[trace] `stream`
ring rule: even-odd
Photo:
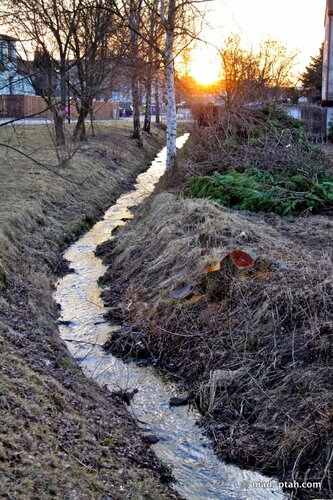
[[[183,498],[191,500],[216,499],[261,499],[265,500],[286,498],[275,482],[260,474],[227,464],[219,460],[214,453],[211,443],[198,426],[199,414],[187,406],[169,407],[169,398],[178,395],[180,390],[175,384],[165,382],[152,368],[140,367],[133,363],[126,363],[110,354],[106,354],[102,346],[109,338],[111,333],[121,327],[106,323],[104,316],[106,310],[101,299],[97,279],[105,274],[106,268],[94,253],[98,245],[110,239],[112,231],[117,227],[125,224],[126,220],[133,217],[129,209],[138,205],[153,192],[154,186],[165,170],[166,150],[164,147],[153,161],[149,169],[138,177],[133,191],[120,196],[116,203],[107,210],[103,218],[66,251],[64,256],[74,271],[60,279],[57,284],[55,299],[61,306],[60,333],[73,357],[79,362],[86,375],[95,379],[99,384],[108,386],[111,391],[139,389],[128,409],[138,420],[143,433],[155,435],[160,441],[151,447],[161,461],[169,465],[176,480],[173,486]],[[188,137],[188,133],[177,139],[177,147],[181,149]]]

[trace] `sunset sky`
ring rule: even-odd
[[[302,72],[312,56],[317,54],[324,37],[324,19],[326,0],[280,0],[276,1],[270,0],[214,0],[208,4],[207,23],[200,37],[219,47],[223,46],[223,41],[231,33],[240,33],[243,40],[248,46],[254,46],[264,39],[276,39],[283,43],[292,51],[296,50],[300,51],[297,61],[296,72]],[[194,50],[190,73],[201,83],[210,83],[216,79],[219,69],[219,64],[216,52],[212,47],[201,46]]]

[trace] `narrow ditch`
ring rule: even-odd
[[[133,398],[129,408],[145,435],[157,437],[158,442],[151,446],[159,459],[169,466],[176,481],[173,486],[183,498],[192,500],[213,499],[281,499],[286,497],[278,488],[276,483],[263,475],[227,464],[217,459],[210,442],[197,425],[199,414],[188,407],[170,407],[169,402],[170,398],[179,395],[180,390],[175,384],[167,383],[151,368],[140,367],[133,363],[126,363],[103,350],[103,345],[109,338],[111,333],[118,330],[119,326],[106,323],[104,317],[106,311],[100,296],[100,290],[97,283],[99,278],[104,275],[106,268],[95,254],[96,247],[111,238],[112,231],[117,227],[125,224],[127,220],[133,217],[129,209],[138,205],[153,192],[156,183],[165,170],[166,151],[164,147],[146,172],[138,176],[134,191],[122,195],[115,204],[108,209],[103,218],[65,252],[64,258],[68,260],[73,271],[58,281],[55,296],[56,301],[61,305],[61,313],[59,331],[73,357],[79,362],[87,376],[92,377],[101,385],[107,385],[110,391],[133,391]],[[181,148],[188,138],[188,133],[177,139],[177,147]],[[259,482],[264,485],[258,488]]]

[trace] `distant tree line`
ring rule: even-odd
[[[294,70],[298,53],[290,51],[280,41],[268,39],[262,42],[256,50],[246,47],[242,43],[241,37],[237,34],[233,34],[227,39],[219,50],[217,55],[220,59],[220,80],[209,86],[198,86],[187,70],[178,79],[179,100],[189,100],[194,99],[198,100],[207,93],[218,95],[225,108],[229,110],[236,109],[244,105],[265,103],[273,101],[282,101],[289,98],[295,103],[301,95],[307,96],[310,102],[319,103],[321,99],[323,64],[323,46],[317,55],[312,57],[309,64],[297,80]]]

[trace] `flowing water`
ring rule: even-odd
[[[112,332],[120,328],[106,323],[103,316],[106,312],[101,299],[97,279],[105,274],[106,268],[94,254],[96,247],[110,238],[113,229],[124,224],[126,219],[133,218],[129,208],[139,205],[153,190],[156,183],[165,170],[166,152],[164,148],[156,157],[148,171],[138,176],[134,191],[122,195],[114,205],[105,213],[104,218],[67,250],[64,255],[74,272],[60,279],[58,283],[55,298],[61,306],[60,332],[72,355],[77,359],[87,376],[93,377],[101,385],[107,384],[111,391],[139,389],[129,409],[138,420],[143,433],[154,434],[160,441],[151,447],[160,459],[171,467],[176,481],[174,488],[185,498],[191,500],[216,499],[281,499],[286,497],[268,478],[256,473],[228,465],[217,459],[210,442],[197,425],[199,415],[187,407],[169,407],[169,398],[178,394],[177,386],[164,382],[153,369],[140,367],[133,363],[125,364],[119,359],[104,352],[102,347]],[[177,140],[177,146],[181,148],[188,138],[188,133]],[[264,485],[258,488],[259,482]]]

